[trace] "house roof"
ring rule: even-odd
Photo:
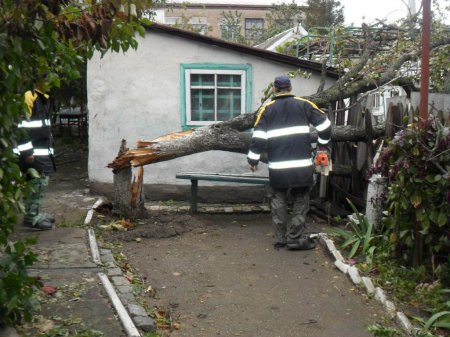
[[[276,62],[304,69],[309,71],[321,73],[322,71],[322,64],[317,62],[298,59],[298,58],[282,54],[254,47],[251,47],[228,41],[212,37],[211,37],[161,24],[154,23],[145,27],[151,31],[155,31],[165,33],[183,38],[218,47],[243,53]],[[327,71],[327,76],[334,78],[339,78],[339,72],[334,68],[328,66]]]
[[[284,43],[294,41],[308,34],[306,30],[301,26],[299,26],[288,29],[276,35],[257,45],[255,47],[268,50],[273,51],[279,46],[283,45]]]

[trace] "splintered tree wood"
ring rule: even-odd
[[[116,215],[125,216],[132,219],[146,214],[146,210],[144,206],[145,201],[143,187],[143,167],[138,168],[138,176],[133,178],[131,166],[129,165],[113,171],[114,199],[114,206],[113,210]],[[128,151],[125,140],[122,140],[118,155],[118,156],[122,155]]]
[[[137,176],[133,178],[133,181],[131,185],[131,208],[132,210],[139,209],[146,209],[144,208],[145,200],[145,196],[143,192],[143,178],[144,170],[142,166],[139,166]]]

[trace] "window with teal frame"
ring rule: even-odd
[[[239,115],[250,111],[251,107],[251,67],[248,65],[237,65],[189,64],[191,65],[182,64],[182,102],[183,126],[187,128],[195,126],[201,126],[231,119]]]

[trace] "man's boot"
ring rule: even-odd
[[[51,229],[53,225],[52,224],[54,221],[54,217],[49,214],[43,213],[40,212],[41,205],[43,196],[43,190],[47,183],[46,178],[36,178],[31,180],[31,184],[33,185],[33,190],[30,194],[25,201],[25,214],[23,222],[23,226],[46,230],[47,229]]]
[[[314,239],[311,238],[307,236],[301,236],[298,240],[294,241],[288,241],[285,247],[289,250],[307,250],[314,249],[316,245]]]

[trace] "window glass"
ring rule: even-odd
[[[218,75],[218,86],[223,87],[240,87],[241,85],[241,75]]]
[[[203,121],[214,121],[215,119],[214,112],[215,114],[214,103],[214,90],[208,89],[191,89],[191,112],[192,120]]]
[[[210,70],[204,69],[185,69],[186,83],[186,125],[206,125],[215,122],[228,120],[246,112],[245,107],[246,87],[245,89],[246,75],[245,70],[236,70],[214,69]]]
[[[257,40],[261,38],[262,38],[263,34],[264,24],[264,19],[252,18],[246,18],[245,21],[245,37],[248,39],[253,40]]]
[[[214,75],[212,74],[191,74],[191,86],[214,86]]]
[[[241,114],[241,90],[237,89],[217,89],[217,100],[218,104],[217,111],[217,121],[224,121],[235,117]]]

